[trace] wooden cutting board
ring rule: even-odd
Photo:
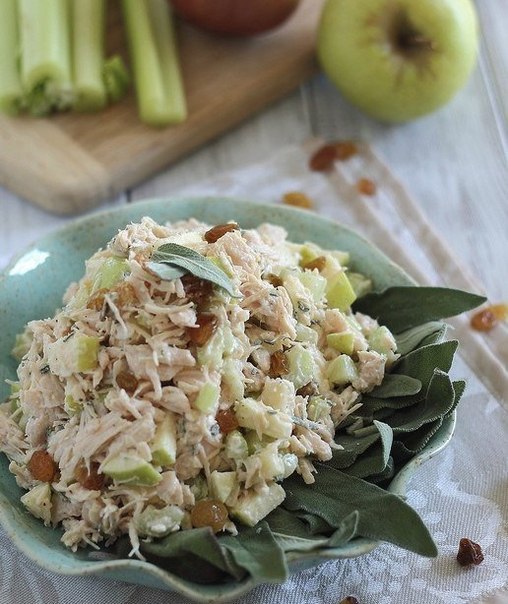
[[[71,214],[87,210],[107,198],[132,186],[286,94],[315,72],[314,44],[316,28],[323,0],[303,0],[298,9],[283,27],[271,33],[249,39],[226,39],[206,34],[182,23],[178,23],[181,60],[189,112],[189,118],[181,125],[159,129],[151,128],[139,122],[133,90],[121,103],[93,115],[67,113],[40,120],[29,117],[10,118],[0,114],[0,183],[19,195],[54,213]],[[110,7],[108,34],[109,50],[126,56],[119,2],[113,2]]]

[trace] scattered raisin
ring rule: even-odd
[[[358,192],[364,195],[368,196],[372,196],[376,194],[377,189],[375,183],[369,179],[365,178],[361,178],[357,183],[357,188]]]
[[[326,258],[323,256],[319,256],[314,259],[306,263],[303,267],[305,269],[311,270],[316,269],[319,271],[321,271],[325,268],[326,264]]]
[[[351,141],[340,141],[335,144],[336,151],[336,155],[337,159],[341,161],[345,161],[358,153],[358,149],[356,144]]]
[[[105,476],[98,473],[99,465],[97,462],[92,462],[90,465],[90,470],[88,471],[85,465],[79,467],[76,471],[76,478],[79,483],[85,488],[91,490],[100,490],[103,488],[105,481]]]
[[[234,223],[227,223],[225,224],[217,225],[208,230],[204,235],[204,239],[209,243],[214,243],[224,235],[229,232],[239,230],[238,224]]]
[[[279,287],[283,285],[283,280],[278,276],[273,274],[269,274],[266,278],[266,279],[271,285],[275,287]]]
[[[186,333],[191,343],[197,346],[204,346],[215,332],[217,325],[217,316],[211,313],[202,312],[197,314],[196,322],[197,326],[195,327],[186,327]]]
[[[301,192],[295,191],[284,194],[283,199],[284,204],[302,208],[305,209],[312,209],[314,206],[314,202],[305,194]]]
[[[328,171],[332,169],[334,163],[337,158],[337,149],[335,144],[328,144],[319,148],[311,157],[309,161],[309,168],[313,171]]]
[[[219,425],[221,432],[225,434],[230,432],[238,428],[239,424],[234,411],[229,409],[217,411],[216,420]]]
[[[103,307],[105,299],[105,295],[108,290],[104,288],[101,288],[93,294],[90,297],[87,303],[87,308],[92,310],[101,311]]]
[[[459,548],[457,556],[457,560],[461,566],[468,566],[472,564],[477,565],[481,563],[484,559],[480,544],[475,543],[467,538],[462,538],[459,544]]]
[[[359,602],[357,598],[353,596],[348,596],[341,600],[340,604],[359,604]]]
[[[495,305],[492,305],[474,314],[470,322],[472,328],[478,331],[489,331],[495,327],[499,321],[507,320],[508,316],[508,304],[499,304]]]
[[[54,481],[57,474],[58,469],[57,465],[50,454],[46,451],[38,450],[33,453],[27,465],[28,469],[34,479],[44,482],[50,483]]]
[[[311,381],[297,390],[296,394],[304,397],[311,396],[317,394],[317,389],[315,384]]]
[[[136,377],[130,372],[126,371],[121,371],[116,378],[116,382],[119,388],[124,389],[128,394],[133,394],[138,386],[138,381]]]
[[[117,296],[115,301],[118,307],[132,306],[137,300],[137,296],[133,286],[130,283],[122,282],[113,289]]]
[[[213,286],[211,282],[197,278],[193,275],[188,274],[181,277],[181,280],[186,296],[197,305],[199,305],[207,301],[211,296],[213,292]]]
[[[213,532],[217,533],[223,529],[228,519],[228,512],[226,507],[220,500],[206,499],[198,501],[191,511],[191,522],[194,528],[204,527],[208,526],[212,528]]]
[[[270,367],[268,372],[270,377],[275,378],[288,373],[289,369],[288,361],[286,355],[281,351],[275,351],[270,357]]]

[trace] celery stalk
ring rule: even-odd
[[[35,115],[44,115],[55,109],[64,109],[72,106],[73,94],[71,71],[71,63],[69,13],[67,0],[18,0],[21,44],[21,80],[26,93],[26,104],[30,112]]]
[[[80,111],[93,111],[101,109],[106,105],[107,99],[106,91],[103,79],[105,19],[105,0],[69,0],[69,8],[71,21],[72,43],[72,68],[75,97],[74,108]]]
[[[16,0],[2,0],[0,3],[0,110],[13,114],[18,112],[20,108],[20,102],[22,95],[22,91],[18,68],[18,32]]]
[[[179,65],[176,40],[172,18],[167,0],[123,0],[123,9],[131,57],[135,78],[140,118],[149,125],[160,126],[182,122],[186,117],[187,111]]]

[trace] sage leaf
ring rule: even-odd
[[[381,385],[373,389],[369,394],[371,397],[380,398],[403,397],[418,394],[422,387],[421,381],[413,377],[400,374],[386,374]]]
[[[347,543],[353,539],[358,533],[358,529],[360,517],[359,512],[355,510],[343,519],[336,531],[332,534],[328,540],[327,547],[338,547]]]
[[[358,512],[357,534],[364,537],[389,542],[424,556],[437,556],[437,549],[425,525],[416,512],[400,498],[384,490],[361,479],[349,475],[321,463],[316,463],[317,471],[312,489],[304,484],[300,477],[291,476],[286,482],[287,496],[282,506],[291,511],[301,511],[321,517],[332,527],[339,527],[346,517],[356,511]]]
[[[234,297],[236,296],[235,288],[233,283],[226,273],[207,258],[201,254],[190,248],[173,243],[167,243],[159,247],[152,256],[152,262],[156,264],[166,264],[170,266],[179,268],[201,279],[211,282],[225,290],[228,294]]]
[[[414,431],[398,436],[394,442],[392,448],[392,454],[398,465],[405,463],[422,451],[432,438],[438,431],[441,427],[443,423],[443,418],[438,418],[436,421],[426,424]]]
[[[414,327],[425,323],[451,317],[474,308],[486,301],[485,297],[460,290],[435,287],[391,287],[380,293],[370,293],[357,300],[353,306],[354,312],[358,311],[378,319],[380,323],[387,326],[393,333],[397,334]]]
[[[260,582],[281,582],[287,579],[289,572],[283,550],[277,542],[267,523],[263,521],[252,528],[241,528],[237,536],[225,536],[220,539],[221,546],[229,551],[236,565],[246,570],[252,578]]]
[[[378,431],[380,436],[380,440],[360,457],[356,459],[355,463],[343,471],[359,478],[365,478],[377,474],[382,473],[385,469],[388,463],[390,457],[390,453],[393,441],[393,433],[392,429],[388,424],[377,421],[374,421],[374,425]]]
[[[400,355],[405,355],[412,351],[418,347],[443,341],[447,330],[447,324],[440,322],[430,322],[412,328],[396,335],[397,351]]]
[[[146,264],[147,268],[153,273],[163,280],[170,281],[181,277],[188,273],[185,269],[174,266],[160,262],[155,262],[151,261]]]
[[[450,369],[459,343],[455,339],[437,344],[428,345],[413,351],[399,360],[391,372],[410,376],[420,380],[424,386],[427,386],[434,373],[435,368],[447,373]]]

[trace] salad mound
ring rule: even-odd
[[[390,330],[366,314],[351,311],[352,302],[371,288],[369,280],[348,270],[348,253],[324,250],[314,244],[289,243],[285,229],[265,223],[256,229],[242,230],[234,223],[212,226],[193,220],[162,225],[146,218],[121,230],[110,243],[87,260],[85,276],[66,291],[63,307],[52,318],[30,322],[13,350],[21,361],[10,399],[0,407],[0,449],[10,458],[10,470],[26,493],[21,500],[29,511],[49,525],[63,525],[62,543],[74,550],[83,545],[110,544],[126,533],[137,556],[141,539],[151,541],[182,529],[205,527],[235,535],[240,525],[254,526],[285,500],[284,479],[298,473],[307,485],[316,481],[316,462],[327,462],[341,446],[334,437],[361,405],[362,396],[381,384],[387,370],[398,358],[396,342]]]

